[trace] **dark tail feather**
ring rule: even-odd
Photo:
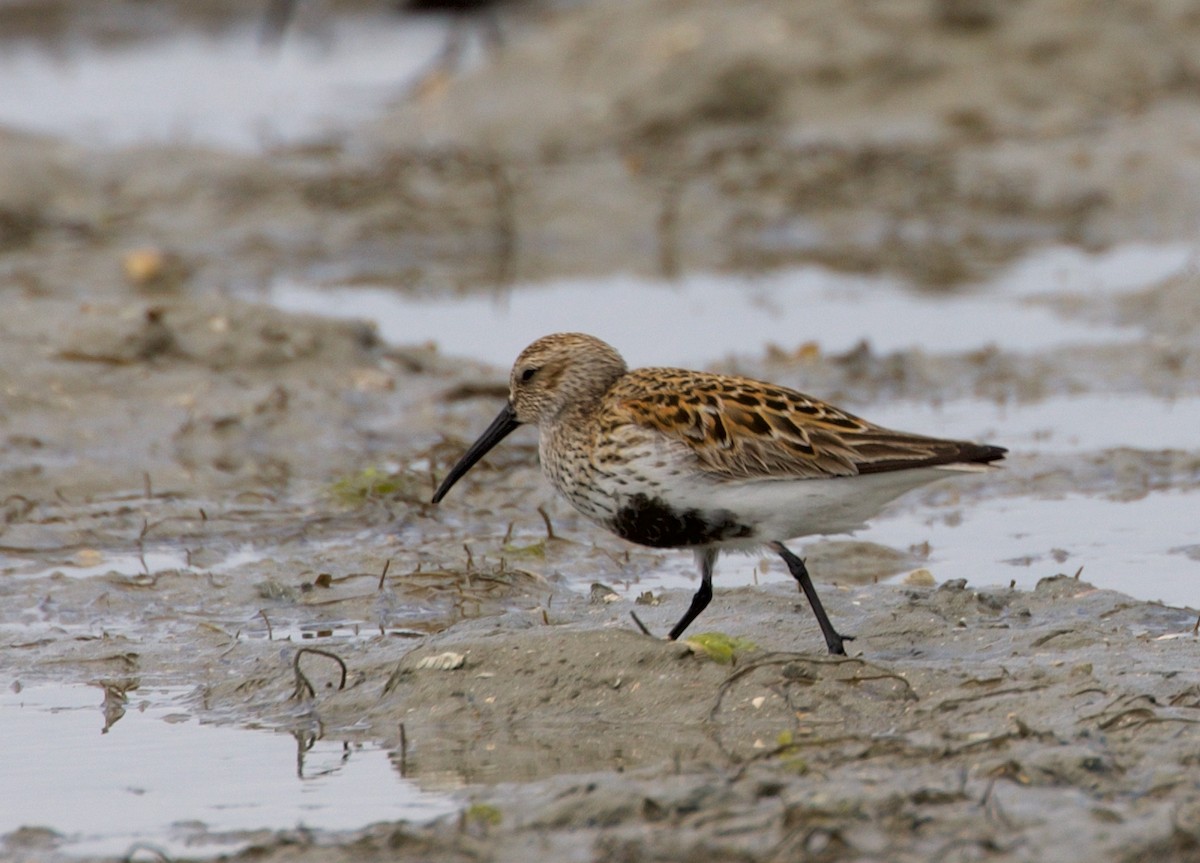
[[[858,473],[863,474],[956,464],[986,464],[1004,459],[1007,448],[987,444],[930,438],[919,442],[910,438],[913,448],[925,452],[904,456],[892,456],[887,447],[878,459],[863,458],[858,465]],[[860,458],[869,451],[869,447],[860,443],[858,447]]]
[[[959,456],[952,460],[957,462],[986,464],[996,461],[1003,460],[1008,450],[1003,447],[986,444],[964,443],[959,444]]]

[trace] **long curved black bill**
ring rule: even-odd
[[[438,504],[454,484],[464,475],[490,450],[521,424],[517,419],[511,404],[507,404],[504,408],[483,433],[451,469],[434,494],[432,500],[434,504]]]

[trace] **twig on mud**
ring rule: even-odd
[[[385,579],[391,564],[391,557],[385,563],[379,578],[378,586],[378,590],[384,590]]]
[[[1099,727],[1103,730],[1109,730],[1120,725],[1121,728],[1130,730],[1139,728],[1145,725],[1156,724],[1162,724],[1174,722],[1186,724],[1200,724],[1200,720],[1188,717],[1179,717],[1159,716],[1146,709],[1131,709],[1100,723]]]
[[[978,804],[986,813],[990,819],[996,820],[1011,829],[1012,823],[1002,808],[998,799],[994,794],[994,789],[1001,776],[992,776],[989,781]]]
[[[1192,631],[1193,635],[1196,635],[1200,634],[1200,616],[1198,616],[1196,623]]]
[[[890,679],[898,681],[904,685],[906,699],[920,700],[911,685],[903,676],[880,668],[858,657],[817,657],[796,653],[770,653],[748,663],[736,671],[732,672],[720,686],[716,701],[710,711],[709,720],[714,720],[725,696],[735,683],[743,677],[761,668],[776,665],[786,665],[796,662],[837,666],[850,664],[878,669],[879,673],[868,677],[864,676],[856,677],[841,681],[845,683],[856,683],[881,679]]]
[[[338,597],[325,600],[311,601],[305,603],[305,607],[309,608],[324,607],[350,602],[372,599],[376,594],[356,594],[348,596]]]
[[[933,711],[938,711],[957,708],[960,704],[972,703],[983,699],[1008,695],[1021,694],[1038,691],[1047,688],[1047,684],[1035,684],[1030,686],[1020,687],[1013,687],[956,698],[947,699],[939,703],[932,708]]]
[[[399,771],[401,778],[406,778],[407,768],[407,737],[405,723],[399,722],[400,746],[400,756]]]
[[[542,518],[544,522],[547,534],[547,540],[553,540],[557,539],[553,529],[552,523],[550,517],[545,510],[544,505],[540,505],[536,510]]]
[[[150,575],[144,552],[144,541],[146,536],[150,529],[149,520],[144,518],[142,527],[137,540],[138,555],[143,571],[146,575]]]
[[[623,557],[593,542],[591,546],[591,551],[599,553],[611,560],[617,567],[627,566],[630,562],[628,553],[627,551]]]
[[[630,615],[637,626],[643,634],[649,637],[653,637],[652,633],[648,629],[643,623],[637,615],[635,611],[631,610]]]
[[[144,573],[127,576],[121,576],[115,573],[108,575],[108,580],[122,587],[141,588],[155,588],[162,573],[153,573],[155,574]]]
[[[334,660],[340,667],[341,675],[337,690],[344,689],[348,673],[346,664],[342,659],[332,652],[312,647],[302,647],[295,654],[293,660],[293,666],[296,683],[295,688],[289,698],[294,699],[305,697],[304,693],[307,691],[307,697],[315,697],[315,689],[309,680],[300,669],[300,658],[306,653],[313,653]]]
[[[273,641],[273,633],[271,624],[267,615],[264,609],[259,609],[258,616],[262,617],[267,627],[268,641]]]
[[[239,503],[250,501],[264,501],[270,504],[278,504],[277,497],[269,493],[255,490],[245,490],[234,495],[234,500]]]
[[[1012,740],[1035,738],[1040,740],[1053,739],[1053,733],[1036,731],[1023,721],[1014,718],[1015,729],[979,739],[969,741],[956,747],[947,747],[940,753],[942,757],[954,757],[969,751],[991,747]]]
[[[786,860],[842,859],[851,847],[838,827],[816,826],[792,828],[779,842],[772,846],[766,858],[771,861]]]
[[[145,842],[138,841],[132,844],[128,849],[123,859],[124,863],[133,863],[133,857],[141,851],[154,856],[158,860],[164,863],[172,863],[172,858],[169,857],[167,853],[158,847]]]
[[[980,856],[986,856],[998,853],[1004,853],[1012,849],[1003,846],[992,838],[963,838],[950,841],[935,851],[930,858],[930,863],[939,863],[950,858],[951,853],[966,849],[977,849]],[[965,859],[966,855],[957,855],[952,859]],[[1005,823],[1011,826],[1011,822],[1004,818]]]
[[[1151,709],[1134,707],[1117,713],[1098,723],[1098,727],[1103,730],[1110,730],[1116,727],[1136,727],[1149,721],[1156,716]]]
[[[752,765],[783,755],[798,753],[802,748],[835,745],[851,742],[865,742],[868,738],[863,735],[840,735],[836,736],[781,744],[768,750],[763,750],[755,753],[744,760],[730,778],[730,782],[736,782],[741,780]],[[724,753],[730,757],[730,753],[718,742]]]
[[[1113,699],[1098,711],[1081,717],[1080,722],[1088,722],[1094,720],[1099,720],[1105,723],[1109,722],[1112,716],[1126,716],[1138,709],[1144,710],[1147,714],[1154,715],[1148,707],[1140,708],[1126,708],[1117,713],[1113,713],[1118,706],[1131,705],[1137,702],[1147,702],[1152,706],[1158,704],[1152,695],[1145,694],[1124,694]]]
[[[1074,628],[1066,628],[1064,629],[1056,629],[1034,640],[1030,646],[1033,648],[1038,648],[1043,646],[1053,639],[1063,635],[1075,632]]]
[[[0,500],[0,505],[6,506],[11,503],[18,502],[22,504],[23,514],[30,512],[36,505],[36,503],[23,495],[13,493]]]
[[[906,700],[920,700],[910,684],[903,676],[884,669],[858,657],[831,656],[827,657],[814,657],[806,654],[777,652],[767,654],[749,662],[729,675],[721,684],[708,716],[708,727],[710,735],[722,753],[736,762],[740,759],[722,741],[717,719],[726,697],[738,681],[757,670],[772,666],[786,666],[804,663],[837,667],[851,664],[862,669],[871,669],[877,672],[867,675],[856,672],[848,678],[833,678],[842,684],[856,684],[876,680],[894,680],[903,685],[903,695]],[[830,737],[814,738],[803,741],[790,741],[771,750],[756,753],[744,762],[737,775],[741,776],[749,765],[761,760],[796,751],[802,747],[834,745],[849,742],[861,742],[871,739],[860,735],[844,734]],[[781,682],[815,684],[818,679],[815,675],[810,678],[800,678],[785,671]]]

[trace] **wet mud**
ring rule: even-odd
[[[687,606],[687,591],[607,593],[688,555],[632,548],[582,522],[540,480],[532,433],[519,432],[474,469],[440,508],[427,503],[434,486],[504,398],[505,371],[444,355],[430,344],[386,345],[369,325],[286,314],[255,301],[279,274],[437,295],[622,268],[660,276],[704,268],[745,274],[800,262],[901,275],[929,295],[957,295],[1003,263],[1048,242],[1099,248],[1132,241],[1193,240],[1200,209],[1199,10],[1188,4],[924,2],[874,6],[593,1],[514,10],[503,50],[400,96],[386,115],[341,139],[246,156],[177,145],[110,152],[0,129],[0,684],[94,683],[109,691],[185,685],[199,720],[386,744],[398,774],[462,797],[460,814],[428,824],[382,823],[347,832],[283,831],[245,835],[234,860],[1193,860],[1200,851],[1200,692],[1194,612],[1100,590],[1049,560],[1037,589],[976,588],[972,575],[877,583],[922,567],[921,549],[816,541],[805,550],[832,619],[857,637],[849,658],[826,657],[809,611],[778,563],[761,562],[759,586],[722,588],[695,628],[742,639],[720,656],[638,634],[629,612],[661,634]],[[1011,404],[1077,394],[1200,396],[1200,275],[1188,271],[1133,293],[1063,293],[1032,299],[1066,317],[1132,328],[1134,339],[1030,352],[995,346],[974,351],[822,352],[817,332],[709,364],[772,379],[836,401],[984,399]],[[1200,448],[1150,449],[1129,445],[1064,455],[1013,452],[1002,473],[912,495],[912,507],[948,493],[963,507],[1002,496],[1083,494],[1116,499],[1200,487]],[[155,38],[157,24],[100,27],[81,4],[60,3],[34,26],[27,3],[0,9],[12,33],[39,40]],[[69,859],[69,838],[32,826],[0,837],[0,855],[13,860]],[[246,11],[221,4],[162,4],[163,27],[210,27]]]

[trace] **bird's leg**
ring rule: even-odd
[[[714,564],[717,556],[717,549],[703,549],[696,551],[696,556],[701,572],[701,584],[694,596],[688,610],[667,636],[668,640],[674,641],[680,636],[697,616],[707,607],[712,597],[712,577]]]
[[[768,547],[781,556],[809,602],[825,639],[830,654],[845,655],[844,642],[854,640],[854,636],[845,636],[838,633],[833,627],[820,601],[803,560],[796,556],[781,543],[772,541]]]

